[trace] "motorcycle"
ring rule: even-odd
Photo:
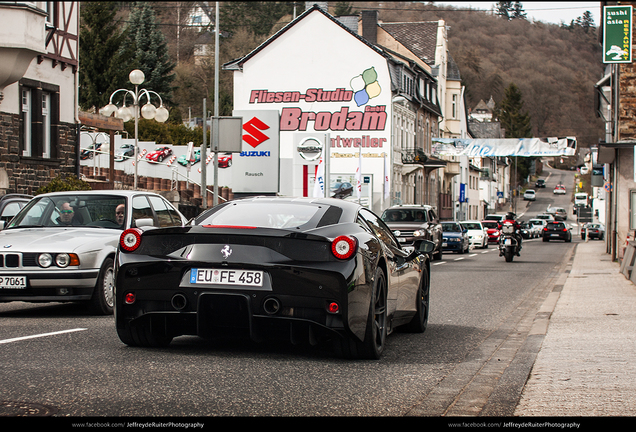
[[[505,257],[506,262],[512,262],[514,256],[518,253],[519,249],[519,240],[515,232],[515,227],[513,223],[507,221],[503,223],[501,230],[500,242],[499,245],[500,255]]]

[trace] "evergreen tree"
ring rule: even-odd
[[[527,15],[523,9],[521,2],[517,1],[515,1],[513,6],[512,9],[512,13],[511,18],[514,19],[526,19]]]
[[[505,134],[507,138],[531,138],[531,125],[530,118],[527,112],[522,112],[523,106],[522,95],[518,87],[512,82],[505,91],[504,97],[497,110],[497,114],[502,126],[505,130]]]
[[[81,7],[81,14],[79,54],[81,61],[79,71],[79,105],[85,110],[98,109],[108,104],[109,98],[113,91],[126,85],[129,58],[124,55],[120,49],[126,34],[119,30],[120,22],[115,19],[117,5],[112,2],[82,2]]]
[[[496,9],[495,13],[499,16],[506,19],[506,20],[510,20],[512,18],[511,16],[511,12],[513,9],[512,2],[510,1],[501,1],[496,3],[495,7]]]
[[[166,41],[162,32],[158,29],[156,16],[149,2],[136,2],[129,16],[127,29],[128,35],[122,47],[124,51],[132,53],[132,67],[126,73],[135,68],[140,69],[146,77],[141,87],[158,93],[161,97],[164,105],[170,106],[172,102],[172,83],[176,77],[173,71],[176,64],[170,60]],[[145,104],[146,100],[143,96],[140,103]],[[158,102],[155,97],[151,96],[153,102]]]

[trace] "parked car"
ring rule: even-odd
[[[404,245],[412,245],[414,241],[423,238],[431,241],[436,244],[432,257],[433,260],[439,260],[442,256],[442,249],[443,237],[442,228],[437,215],[433,207],[426,205],[397,205],[389,208],[384,211],[381,218],[389,227],[400,243]]]
[[[186,227],[143,231],[133,228],[122,232],[116,267],[116,331],[121,341],[130,346],[164,346],[180,335],[243,337],[261,341],[281,334],[295,343],[331,343],[344,357],[379,359],[384,351],[387,334],[399,327],[411,332],[423,333],[426,329],[429,315],[430,263],[427,256],[435,245],[427,240],[418,241],[413,247],[402,248],[386,225],[374,213],[354,202],[330,198],[257,197],[227,202],[207,210]]]
[[[480,221],[462,221],[461,225],[468,230],[467,234],[468,234],[471,245],[475,247],[487,248],[489,244],[487,231]]]
[[[545,188],[546,186],[545,180],[543,179],[537,179],[537,181],[535,183],[535,187],[538,188]]]
[[[546,225],[543,230],[543,241],[547,242],[551,240],[563,240],[567,242],[571,242],[571,231],[564,222],[556,221],[548,221]]]
[[[96,143],[90,145],[86,148],[82,149],[80,153],[80,159],[83,160],[89,159],[93,159],[95,152],[101,150],[102,143]]]
[[[564,185],[560,184],[559,184],[554,188],[553,193],[554,194],[566,194],[566,189]]]
[[[536,196],[535,191],[531,189],[527,189],[524,193],[524,200],[533,201],[537,200],[536,199]]]
[[[112,315],[114,306],[113,277],[115,255],[122,230],[132,227],[150,226],[155,227],[183,226],[188,220],[158,193],[118,190],[95,190],[45,193],[34,197],[7,225],[0,233],[0,241],[3,246],[0,267],[0,302],[22,301],[29,302],[87,302],[91,313]]]
[[[200,162],[201,156],[201,150],[199,149],[194,149],[192,153],[193,161],[190,161],[192,165],[197,163]],[[187,157],[185,154],[178,157],[177,160],[178,163],[183,166],[187,166],[188,162],[186,158]]]
[[[114,157],[114,161],[120,162],[130,158],[134,158],[134,145],[132,144],[123,144],[120,148],[116,150]]]
[[[442,222],[443,238],[443,250],[446,251],[456,252],[461,254],[469,252],[470,245],[470,241],[467,233],[467,229],[457,222]]]
[[[172,149],[167,146],[162,146],[156,148],[153,152],[149,152],[146,156],[146,160],[154,162],[162,162],[166,158],[172,155]]]
[[[486,228],[488,239],[489,244],[498,244],[500,237],[500,232],[498,228],[498,221],[490,220],[485,220],[480,223]]]
[[[585,223],[581,228],[581,239],[585,241],[586,235],[590,239],[596,238],[600,240],[604,240],[604,233],[605,233],[603,225],[598,223]]]
[[[562,221],[567,220],[567,212],[564,208],[558,207],[550,207],[546,210],[546,214],[549,214],[553,216],[554,220],[558,221]]]
[[[0,230],[9,223],[14,216],[28,203],[33,196],[25,194],[5,194],[0,199]]]
[[[330,188],[331,197],[334,198],[343,199],[352,195],[353,193],[353,185],[348,182],[337,182],[332,184]]]

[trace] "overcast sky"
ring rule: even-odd
[[[595,26],[599,27],[601,13],[600,2],[559,2],[521,1],[523,9],[526,13],[529,20],[542,21],[547,23],[558,24],[564,23],[569,24],[578,17],[582,16],[585,11],[590,11],[593,17]],[[451,2],[444,1],[440,2],[434,2],[436,6],[451,5],[456,8],[468,8],[488,10],[494,9],[496,2],[492,1],[465,1]]]

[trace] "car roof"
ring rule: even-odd
[[[36,197],[50,196],[54,197],[55,196],[80,195],[115,195],[124,196],[128,197],[141,194],[162,196],[161,195],[151,191],[129,190],[77,190],[75,191],[63,191],[51,192],[38,195]]]

